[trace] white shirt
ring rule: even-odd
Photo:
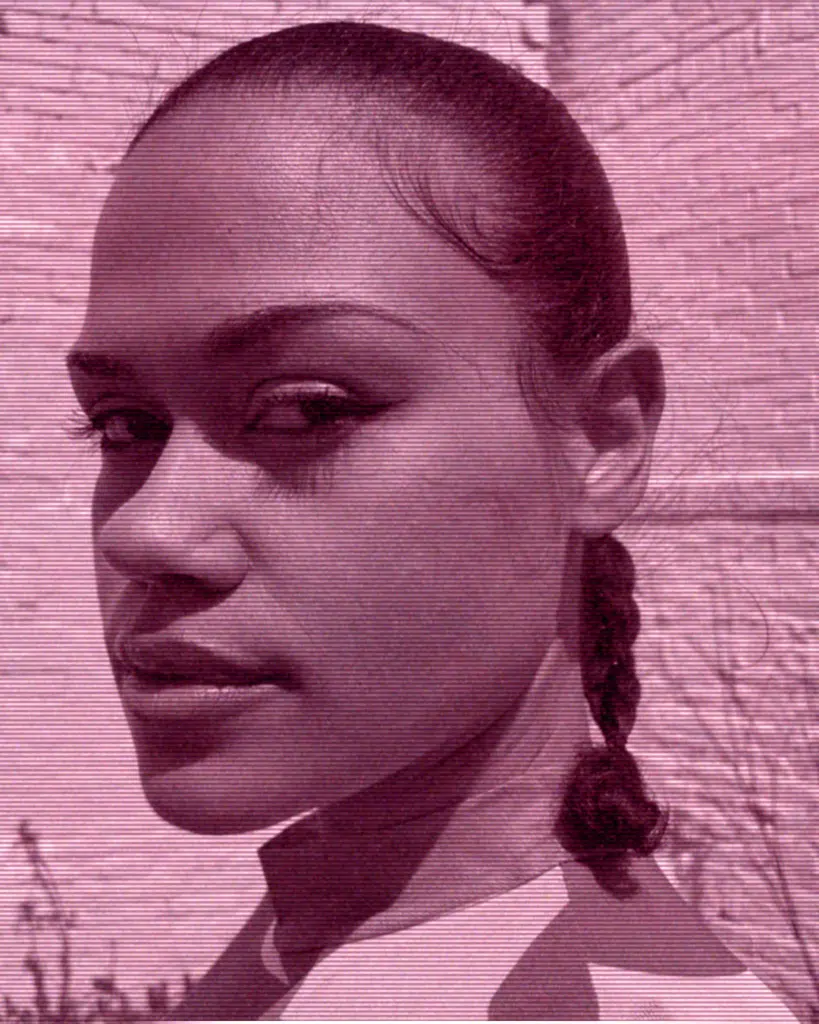
[[[792,1024],[797,1020],[755,975],[738,965],[734,973],[709,976],[655,973],[649,969],[635,971],[596,962],[575,962],[578,978],[549,976],[548,962],[533,985],[531,979],[511,980],[515,967],[570,902],[562,872],[558,867],[511,891],[432,920],[385,935],[345,944],[320,960],[290,993],[269,1007],[261,1019],[305,1020],[514,1019],[507,1014],[514,1009],[539,1012],[537,1019],[702,1020]],[[589,978],[594,1016],[574,1017],[584,965]],[[273,925],[262,942],[261,959],[272,974],[282,970],[272,941]]]

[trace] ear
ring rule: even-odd
[[[655,346],[635,340],[629,340],[604,354],[590,369],[566,449],[575,483],[571,525],[584,536],[599,536],[612,531],[634,511],[645,492],[654,440],[664,405],[665,389],[661,358]]]

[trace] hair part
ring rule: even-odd
[[[135,134],[129,153],[152,126],[195,99],[216,96],[244,101],[260,95],[298,95],[318,91],[342,102],[374,147],[388,187],[408,212],[470,258],[509,291],[525,327],[525,343],[518,355],[522,392],[533,413],[551,417],[559,403],[555,395],[584,375],[598,357],[627,338],[631,327],[632,303],[627,249],[621,220],[610,186],[596,153],[564,106],[548,90],[487,54],[444,40],[374,24],[344,21],[299,25],[245,41],[216,56],[172,89]],[[636,891],[627,871],[629,855],[648,855],[660,843],[666,817],[646,793],[639,768],[626,747],[640,695],[632,650],[640,618],[633,597],[634,565],[622,544],[610,536],[586,541],[582,562],[579,648],[585,694],[606,744],[581,750],[566,782],[556,833],[565,848],[592,867],[602,885],[620,897]],[[475,173],[449,182],[442,157],[454,144]]]

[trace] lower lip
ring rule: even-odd
[[[286,689],[285,683],[267,682],[245,685],[220,685],[181,680],[173,683],[161,682],[127,671],[121,679],[121,696],[126,708],[142,719],[160,721],[211,721],[231,717],[246,711],[274,697],[280,697]]]

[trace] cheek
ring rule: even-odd
[[[342,664],[348,679],[368,669],[391,681],[406,668],[439,680],[463,678],[466,672],[492,678],[530,664],[550,631],[562,577],[562,522],[547,480],[533,480],[533,468],[539,461],[522,453],[517,467],[499,453],[467,452],[455,445],[435,450],[429,445],[392,457],[382,476],[358,474],[355,491],[339,482],[316,503],[309,528],[291,544],[280,546],[289,574],[281,590],[324,652],[332,651],[336,673]]]
[[[332,738],[321,735],[321,744],[340,744],[359,764],[383,767],[387,756],[398,765],[431,750],[465,740],[501,715],[533,679],[553,632],[553,596],[561,577],[559,551],[532,563],[532,554],[520,546],[528,533],[510,505],[496,494],[475,491],[449,503],[420,499],[373,508],[345,532],[343,543],[331,544],[329,538],[316,536],[316,550],[332,550],[317,578],[303,590],[297,615],[310,626],[313,683],[309,690],[310,722],[332,724]]]

